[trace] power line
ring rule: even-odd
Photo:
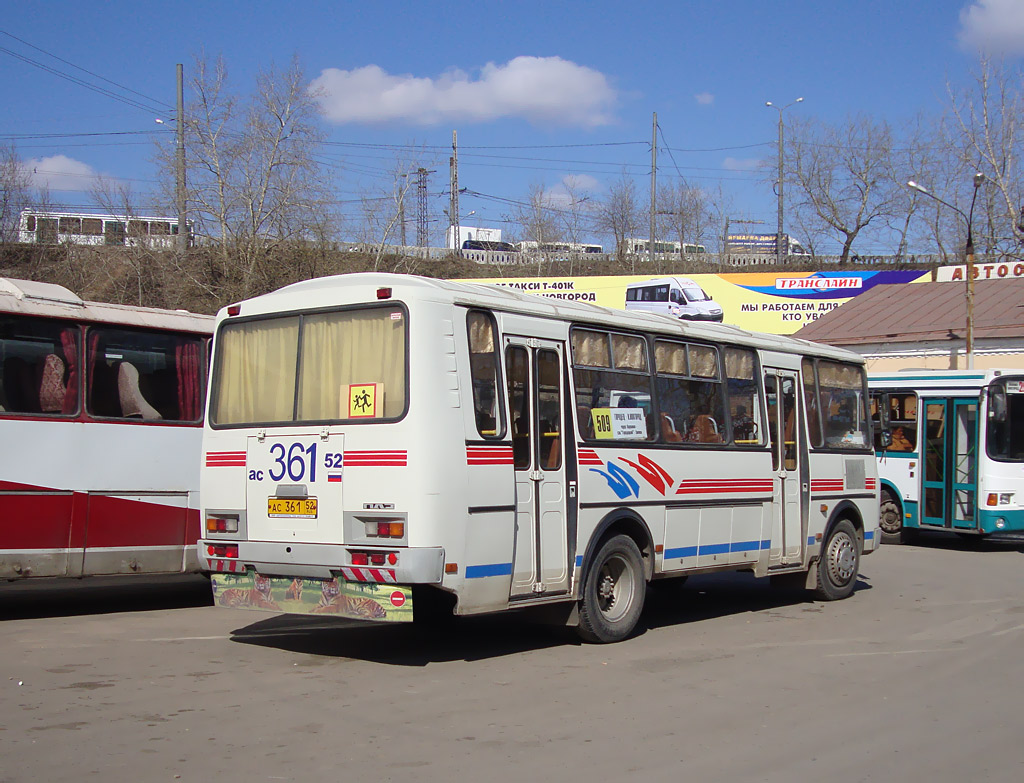
[[[120,89],[138,96],[158,106],[163,106],[166,111],[174,111],[171,106],[153,98],[86,69],[41,48],[27,41],[4,30],[0,30],[0,33],[50,57]]]

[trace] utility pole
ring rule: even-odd
[[[188,246],[188,238],[185,169],[184,109],[183,92],[183,64],[176,64],[177,90],[176,154],[176,196],[178,219],[177,249],[179,256],[184,256]]]
[[[452,245],[455,250],[460,250],[459,233],[460,235],[458,192],[457,131],[453,129],[452,138],[452,146],[453,154],[450,159],[450,204],[449,213],[452,238]]]
[[[649,250],[649,261],[653,268],[654,260],[654,254],[656,227],[656,186],[657,154],[657,114],[653,112],[652,129],[652,145],[651,149],[652,153],[651,176],[650,211]]]
[[[775,105],[770,101],[766,102],[767,107],[776,108],[779,114],[778,127],[778,180],[777,184],[778,206],[778,224],[776,244],[776,264],[782,266],[784,254],[783,250],[784,218],[783,212],[784,208],[784,171],[783,167],[784,155],[784,129],[783,114],[784,110],[804,100],[801,96],[788,105],[781,107]],[[788,242],[785,252],[788,256]]]
[[[402,247],[407,247],[406,234],[406,223],[405,208],[404,204],[406,191],[408,187],[408,174],[400,174],[401,181],[399,193],[399,200],[398,209],[399,213],[398,217],[400,225],[400,238]]]
[[[428,234],[428,222],[427,179],[428,175],[433,172],[421,167],[417,171],[417,246],[424,248],[428,246],[429,239]]]

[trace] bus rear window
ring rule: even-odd
[[[406,406],[406,319],[403,310],[390,306],[275,318],[226,324],[221,330],[216,351],[211,402],[211,423],[220,425],[342,420],[367,421],[399,418]]]

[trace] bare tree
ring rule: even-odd
[[[535,183],[530,185],[526,202],[516,206],[514,216],[525,240],[536,242],[539,246],[561,240],[560,213],[543,184]]]
[[[119,302],[141,305],[157,305],[163,268],[161,256],[166,254],[155,251],[146,221],[141,220],[135,196],[129,183],[100,176],[94,180],[90,193],[94,201],[108,214],[123,218],[126,222],[126,248],[116,256],[122,262],[128,274],[122,276],[116,269],[109,266],[105,267],[110,282],[117,293],[114,298]],[[76,248],[81,253],[87,252],[86,248]],[[100,264],[95,264],[99,268],[105,268]],[[95,254],[95,249],[87,248]]]
[[[283,270],[270,268],[266,261],[281,244],[329,235],[330,201],[326,179],[315,155],[323,136],[317,105],[296,59],[284,70],[271,69],[258,73],[255,93],[241,98],[230,91],[223,58],[211,64],[199,55],[194,61],[185,118],[186,133],[188,201],[199,232],[219,246],[219,268],[207,270],[211,289],[227,287],[227,297],[247,296],[273,283]],[[172,149],[162,148],[156,153],[168,183],[173,182],[174,164]]]
[[[680,261],[686,256],[686,244],[702,244],[718,234],[715,230],[717,223],[715,212],[708,194],[702,189],[688,184],[683,178],[676,182],[663,185],[658,191],[658,234],[662,237],[669,238],[680,243]]]
[[[1021,160],[1024,155],[1024,94],[1019,86],[1024,75],[1022,69],[982,56],[976,69],[974,87],[957,95],[949,89],[952,114],[952,131],[960,140],[961,162],[965,170],[959,189],[961,203],[969,204],[974,195],[972,177],[975,172],[982,172],[988,180],[979,196],[983,218],[982,240],[995,252],[1020,252],[1020,245],[1024,240],[1024,186]]]
[[[0,145],[0,244],[17,241],[20,215],[21,211],[31,205],[31,176],[21,161],[13,144]]]
[[[599,227],[614,238],[615,252],[619,261],[624,261],[628,251],[626,239],[639,233],[641,221],[635,181],[624,171],[609,188],[607,198],[596,206],[596,216]],[[635,257],[632,268],[635,272]]]
[[[558,213],[559,221],[567,240],[572,246],[569,255],[569,275],[573,275],[575,265],[580,255],[578,247],[581,242],[589,196],[582,195],[583,192],[576,177],[570,175],[563,180],[562,185],[564,192],[564,202]]]
[[[843,125],[831,126],[812,120],[795,121],[786,142],[786,184],[794,198],[789,208],[807,223],[821,223],[841,244],[841,262],[847,262],[854,243],[863,231],[873,224],[879,226],[897,210],[897,188],[891,176],[892,133],[887,123],[874,121],[865,115],[848,119]],[[770,177],[778,166],[775,160],[766,170]]]

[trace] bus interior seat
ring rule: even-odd
[[[710,415],[704,414],[698,414],[695,418],[690,431],[691,440],[702,443],[720,443],[722,440],[718,430],[717,422]]]
[[[62,413],[66,391],[66,384],[64,380],[65,364],[63,360],[55,354],[46,354],[43,365],[39,387],[38,396],[41,412],[48,413]]]
[[[138,417],[148,420],[162,419],[161,415],[144,397],[139,387],[139,374],[137,368],[129,362],[122,362],[118,369],[117,384],[122,416],[131,418]]]
[[[667,413],[661,413],[660,416],[662,439],[666,442],[681,442],[683,438],[676,428],[673,420]]]

